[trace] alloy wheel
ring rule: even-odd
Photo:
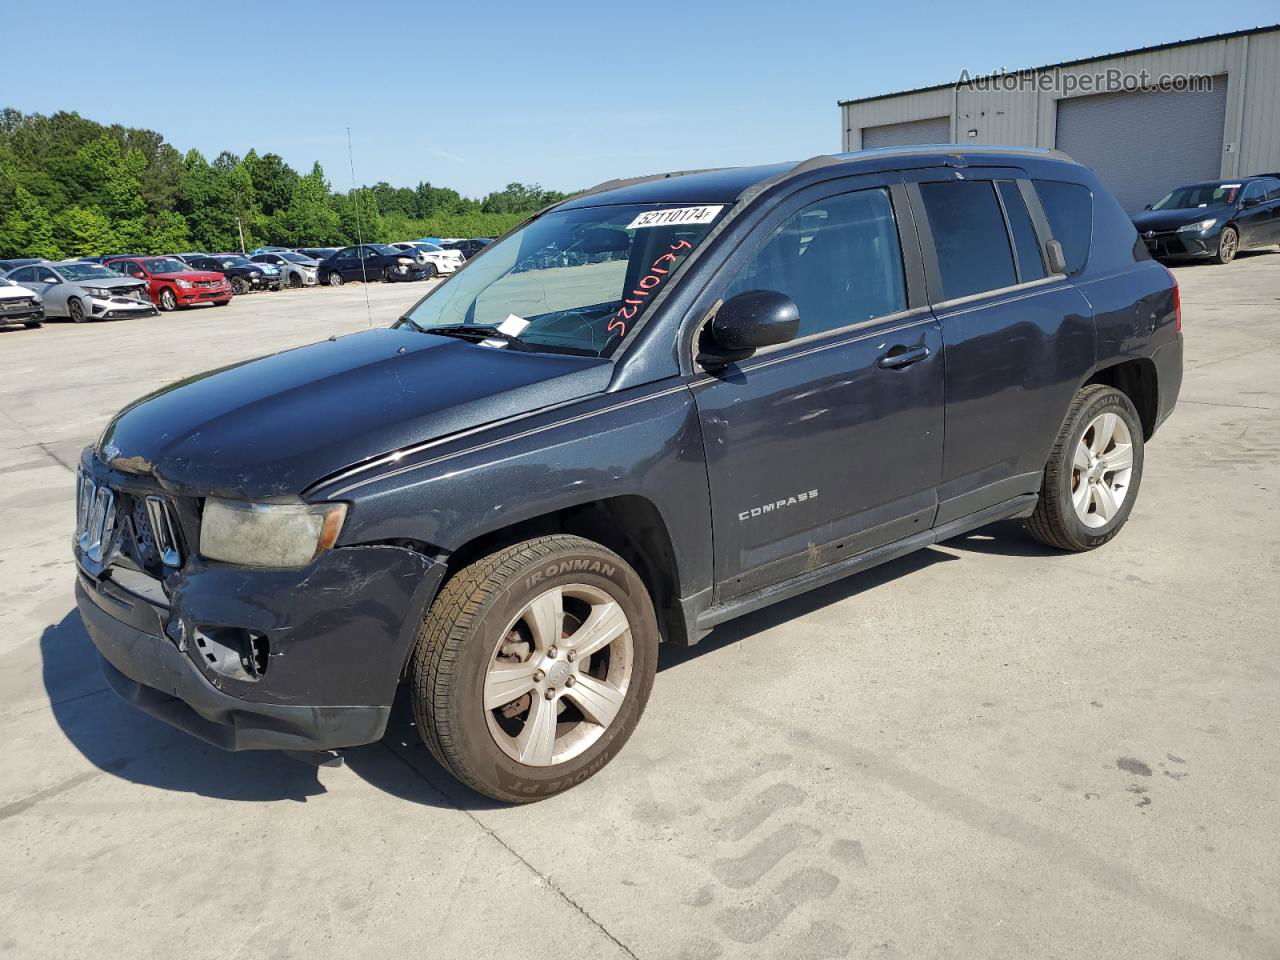
[[[504,631],[486,669],[483,688],[483,706],[493,740],[508,756],[522,764],[545,767],[563,763],[591,747],[606,732],[624,704],[632,678],[635,654],[631,625],[621,606],[602,590],[583,584],[570,584],[550,589],[534,597]]]
[[[1133,465],[1133,440],[1128,426],[1119,415],[1108,412],[1100,415],[1091,422],[1078,443],[1073,458],[1071,499],[1079,519],[1088,527],[1095,529],[1105,526],[1117,515],[1128,494]]]
[[[1234,230],[1227,229],[1222,232],[1220,239],[1219,250],[1220,259],[1224,262],[1231,262],[1238,251],[1238,237]]]

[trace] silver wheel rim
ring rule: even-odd
[[[1235,254],[1238,241],[1235,232],[1231,230],[1227,230],[1223,232],[1221,243],[1221,255],[1224,260],[1232,260]]]
[[[343,281],[341,275],[335,272],[329,275],[329,284],[333,286],[340,286]]]
[[[1133,438],[1126,422],[1117,414],[1108,412],[1100,415],[1091,422],[1076,447],[1073,460],[1071,497],[1077,516],[1088,527],[1095,529],[1103,527],[1117,516],[1128,495],[1133,465]]]
[[[507,756],[523,765],[545,767],[563,763],[590,748],[615,721],[626,699],[634,667],[634,644],[629,620],[620,605],[604,591],[582,583],[551,588],[534,597],[504,630],[488,662],[483,687],[483,706],[491,735]]]
[[[173,309],[176,305],[176,299],[172,291],[166,290],[161,293],[161,299],[166,309]]]

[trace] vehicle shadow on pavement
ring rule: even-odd
[[[939,544],[948,548],[975,553],[1016,557],[1046,557],[1065,556],[1064,552],[1041,543],[1027,533],[1019,520],[1003,520],[983,527]]]
[[[149,716],[120,700],[107,686],[103,679],[97,654],[74,607],[59,622],[46,628],[41,637],[42,677],[56,723],[73,746],[97,768],[125,780],[146,786],[228,800],[251,801],[304,800],[325,791],[315,769],[274,751],[231,753],[214,747]]]

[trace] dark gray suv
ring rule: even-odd
[[[1116,536],[1135,506],[1148,440],[1176,403],[1183,365],[1178,288],[1092,173],[1057,153],[997,148],[918,147],[610,182],[536,215],[427,294],[391,327],[330,340],[196,377],[142,398],[118,414],[80,461],[76,545],[78,605],[113,686],[132,703],[226,749],[328,750],[378,740],[403,680],[425,741],[442,765],[479,792],[513,803],[551,796],[602,769],[635,729],[654,681],[659,643],[692,644],[721,622],[1002,518],[1024,518],[1031,535],[1064,550],[1092,550]]]

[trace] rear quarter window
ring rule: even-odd
[[[1068,274],[1078,273],[1085,265],[1089,257],[1092,239],[1093,217],[1093,197],[1088,187],[1080,184],[1060,181],[1033,180],[1054,237],[1062,245]]]

